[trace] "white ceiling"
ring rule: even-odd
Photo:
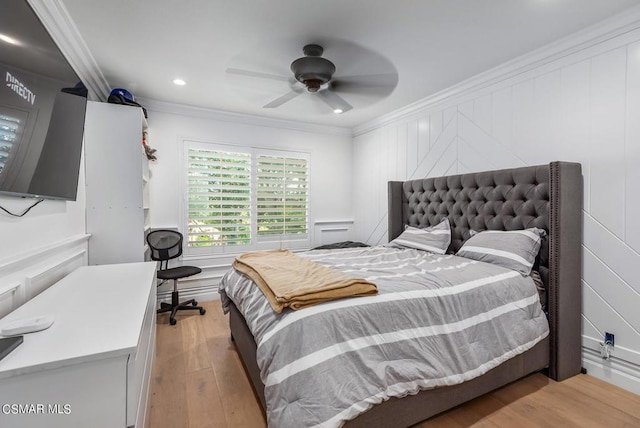
[[[137,97],[240,113],[328,125],[353,127],[440,91],[454,84],[638,5],[640,0],[254,0],[112,0],[108,1],[62,0],[111,87],[126,87]],[[325,47],[324,56],[334,62],[337,69],[336,76],[398,73],[396,89],[387,97],[342,94],[355,109],[338,116],[312,94],[304,93],[276,109],[265,109],[261,107],[290,90],[287,82],[228,74],[229,67],[290,77],[289,64],[302,55],[302,47],[309,43],[319,43]],[[188,83],[182,88],[171,83],[177,76]]]

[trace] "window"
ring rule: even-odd
[[[186,203],[187,253],[239,252],[255,249],[278,247],[282,242],[304,244],[308,243],[309,201],[309,156],[303,153],[274,151],[185,141],[185,149],[187,173]]]
[[[192,247],[222,245],[244,245],[251,243],[251,196],[250,192],[251,174],[251,159],[249,154],[199,149],[189,149],[188,168],[188,245]]]
[[[257,237],[277,235],[302,235],[307,233],[308,193],[308,163],[306,159],[261,155],[257,159],[256,183],[257,211]]]

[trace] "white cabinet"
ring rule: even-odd
[[[146,250],[145,234],[149,227],[149,168],[142,144],[142,134],[147,125],[142,111],[139,107],[95,102],[89,101],[87,107],[84,138],[85,158],[87,232],[91,235],[89,242],[89,265],[144,261]]]
[[[0,426],[18,428],[90,427],[94,428],[143,427],[148,424],[148,414],[151,373],[155,351],[156,264],[148,262],[81,267],[2,319],[0,326],[10,320],[45,315],[53,317],[55,321],[49,329],[24,335],[24,342],[0,362]]]

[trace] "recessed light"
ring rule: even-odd
[[[339,114],[343,113],[343,110],[338,108],[333,110],[335,114]]]
[[[183,86],[187,83],[184,80],[177,78],[173,80],[174,85]]]
[[[17,45],[19,44],[18,41],[4,34],[1,34],[0,32],[0,40],[10,44]]]

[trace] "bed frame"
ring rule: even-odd
[[[398,236],[407,225],[422,227],[437,224],[445,217],[449,218],[452,229],[452,241],[449,251],[455,253],[469,236],[470,230],[513,230],[536,227],[546,230],[549,236],[544,240],[534,268],[539,271],[547,290],[547,309],[551,335],[530,350],[509,360],[485,374],[462,384],[428,390],[400,399],[392,398],[346,423],[344,427],[407,427],[542,369],[550,378],[559,381],[579,373],[581,369],[581,292],[582,180],[580,163],[555,162],[544,165],[388,183],[389,195],[388,227],[389,241]],[[230,324],[232,337],[263,409],[266,409],[264,391],[256,361],[256,344],[242,316],[235,306],[231,305]]]

